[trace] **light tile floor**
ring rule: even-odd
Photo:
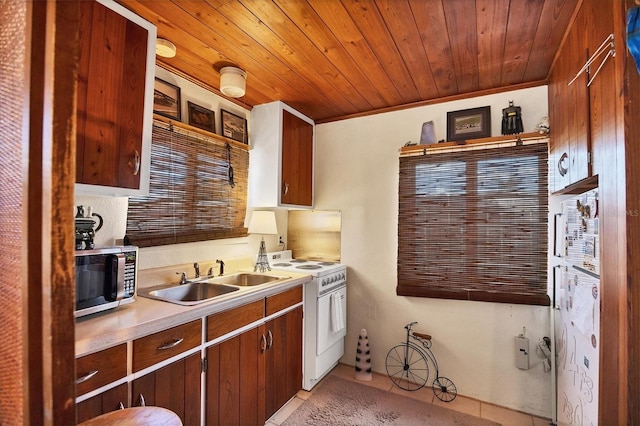
[[[454,400],[448,403],[443,402],[436,398],[431,389],[422,389],[412,392],[404,391],[394,386],[387,376],[374,373],[372,381],[360,383],[436,405],[500,423],[505,426],[545,426],[550,424],[550,419],[541,418],[470,398],[458,395]],[[266,426],[280,426],[314,391],[309,392],[302,390],[271,418],[267,421]],[[353,367],[340,364],[328,374],[355,381]]]

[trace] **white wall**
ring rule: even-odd
[[[348,330],[344,362],[354,366],[357,340],[360,330],[365,327],[368,333],[374,371],[385,373],[384,361],[387,351],[404,338],[404,324],[418,320],[417,330],[433,335],[433,350],[438,360],[441,374],[453,380],[460,394],[541,416],[551,417],[551,375],[543,371],[541,360],[535,356],[536,343],[544,336],[550,336],[549,308],[519,305],[434,299],[396,296],[398,150],[408,141],[419,142],[422,123],[433,119],[436,130],[436,140],[446,139],[446,112],[490,105],[492,109],[492,135],[500,135],[502,108],[507,107],[509,99],[522,108],[524,132],[531,132],[541,117],[547,114],[547,87],[534,88],[324,124],[316,126],[316,210],[342,210],[342,262],[348,265]],[[530,370],[518,370],[514,363],[514,337],[523,331],[523,326],[530,341]]]

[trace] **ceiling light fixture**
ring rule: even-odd
[[[229,97],[236,98],[244,96],[246,91],[246,72],[236,67],[228,66],[220,69],[220,91],[225,95]]]
[[[157,38],[156,43],[156,55],[161,57],[170,58],[175,57],[177,50],[175,44],[174,44],[168,40],[160,38]]]

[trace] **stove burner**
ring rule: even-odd
[[[325,262],[327,261],[318,263],[319,265],[324,266],[331,266],[335,264],[335,262]]]
[[[288,267],[292,265],[289,263],[278,263],[271,265],[274,267]]]
[[[289,262],[294,263],[306,263],[307,261],[308,260],[300,259],[293,259]]]
[[[299,269],[310,270],[318,269],[322,269],[322,266],[312,264],[310,265],[304,265],[298,266],[295,268]]]

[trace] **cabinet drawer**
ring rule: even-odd
[[[189,323],[156,333],[133,341],[133,371],[136,372],[193,348],[197,346],[201,343],[201,321],[197,320]]]
[[[283,292],[272,296],[267,297],[265,303],[265,311],[267,316],[271,315],[281,310],[285,309],[298,303],[302,302],[302,286],[299,286]]]
[[[125,343],[121,345],[88,355],[80,357],[76,359],[76,395],[82,395],[126,376],[127,372],[127,348]]]
[[[212,315],[207,317],[207,340],[209,341],[217,338],[232,331],[247,325],[264,317],[264,310],[263,299],[258,301]]]

